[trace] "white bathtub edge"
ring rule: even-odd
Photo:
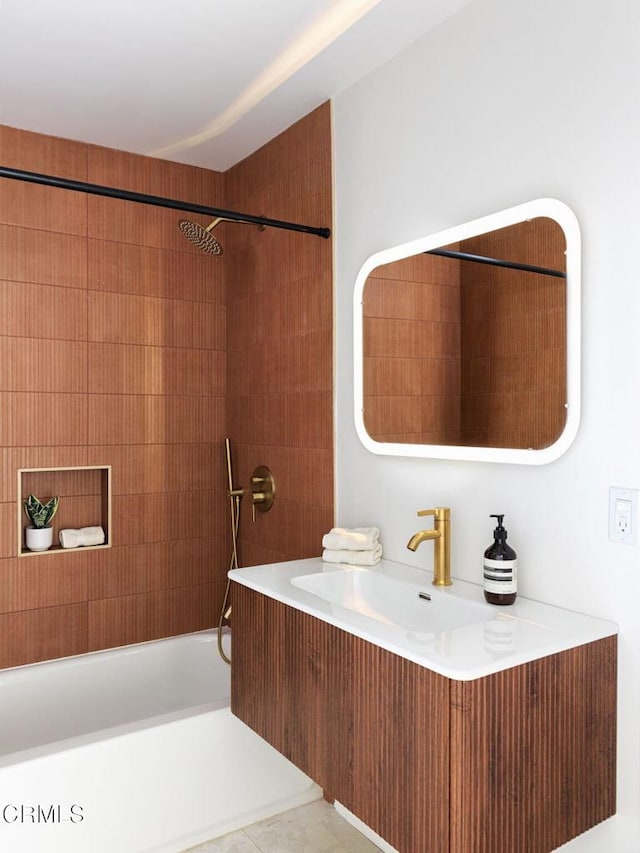
[[[181,709],[157,717],[138,720],[101,730],[90,732],[47,744],[31,747],[17,752],[0,755],[0,769],[54,755],[60,752],[78,749],[96,742],[120,737],[153,727],[164,725],[213,711],[228,708],[228,699],[220,701]]]

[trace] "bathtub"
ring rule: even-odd
[[[216,631],[201,631],[193,634],[0,671],[0,850],[15,853],[177,853],[193,845],[318,798],[321,789],[234,716],[229,710],[229,667],[218,658]]]

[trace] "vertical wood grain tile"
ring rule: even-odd
[[[0,223],[22,227],[84,236],[87,232],[87,200],[80,193],[16,181],[10,180],[0,182]]]
[[[54,340],[43,338],[10,337],[2,336],[0,340],[0,391],[83,393],[87,391],[86,370],[87,345],[81,341]]]
[[[251,530],[241,532],[242,561],[278,560],[317,553],[322,534],[333,521],[333,425],[332,421],[333,317],[330,242],[283,232],[230,228],[225,237],[228,310],[227,396],[227,423],[239,463],[239,477],[247,477],[256,464],[270,465],[278,482],[279,510],[264,515]],[[316,217],[330,219],[331,201],[330,160],[330,115],[325,105],[224,174],[228,206],[259,209],[267,215],[304,222]],[[317,477],[310,467],[315,462],[324,465]]]
[[[175,348],[184,347],[225,351],[225,311],[222,305],[190,302],[177,299],[158,299],[150,297],[97,292],[89,293],[88,308],[89,312],[88,339],[94,341],[169,347]]]
[[[20,282],[0,281],[0,334],[17,336],[77,340],[86,339],[87,317],[86,294],[81,290]]]
[[[88,432],[90,445],[132,444],[207,443],[220,440],[225,437],[225,399],[220,396],[186,396],[182,395],[164,396],[107,393],[103,394],[92,394],[88,396],[89,419]]]
[[[187,633],[213,627],[217,622],[224,592],[224,583],[212,584],[200,584],[196,586],[93,601],[88,602],[88,645],[90,650],[106,648],[118,645],[142,642],[176,634]]]
[[[90,342],[88,349],[88,383],[93,392],[109,394],[207,395],[224,396],[226,356],[221,351]]]
[[[165,196],[179,200],[184,200],[203,205],[221,206],[224,180],[222,173],[211,170],[95,145],[87,145],[88,171],[88,181],[100,184],[107,184],[132,191],[147,194]],[[180,215],[180,210],[173,213]]]
[[[2,182],[0,213],[0,557],[1,667],[87,651],[87,601],[92,602],[91,649],[215,625],[224,590],[228,544],[222,439],[225,434],[226,363],[224,269],[220,261],[201,255],[177,230],[178,213],[15,182]],[[89,464],[113,464],[115,505],[112,549],[14,559],[17,543],[16,469]],[[0,161],[23,168],[222,207],[224,176],[209,171],[0,127]],[[100,498],[90,472],[27,475],[25,487],[62,495],[54,526],[80,526],[98,521]]]
[[[5,225],[0,225],[0,279],[5,280],[46,284],[64,287],[82,288],[86,286],[86,267],[87,261],[86,240],[82,237],[53,232],[37,230],[35,226],[22,228]]]
[[[83,181],[87,181],[87,146],[83,143],[61,138],[34,133],[0,124],[0,162],[12,168],[48,174]]]
[[[121,243],[195,254],[201,251],[184,237],[178,226],[179,220],[184,217],[179,211],[148,206],[144,204],[90,195],[87,199],[87,232],[89,237]],[[199,222],[204,218],[200,217]]]
[[[0,616],[0,634],[4,641],[0,646],[0,667],[13,666],[82,653],[87,651],[87,604],[79,603],[70,605],[11,613]]]
[[[224,288],[223,265],[222,260],[208,256],[91,239],[88,243],[88,263],[87,286],[91,289],[107,292],[136,294],[146,296],[170,298],[224,304]],[[12,279],[18,276],[5,276]]]
[[[86,445],[87,429],[86,402],[82,394],[64,394],[8,392],[0,392],[0,445],[24,447]]]
[[[53,554],[45,558],[35,558],[30,561],[35,564],[32,570],[34,584],[38,592],[38,608],[49,608],[58,605],[65,605],[87,601],[87,567],[85,561],[74,560],[75,554],[63,555]]]
[[[0,560],[0,613],[6,613],[32,609],[38,607],[38,591],[35,581],[37,573],[34,561],[23,560],[17,558],[6,558]]]
[[[0,450],[0,502],[10,502],[17,499],[17,473],[18,469],[34,468],[81,466],[88,464],[86,460],[86,451],[84,446],[62,447],[10,447],[2,446]]]
[[[178,233],[177,213],[16,183],[15,189],[5,185],[0,245],[1,298],[5,290],[5,326],[0,325],[0,362],[11,361],[11,370],[0,371],[0,444],[4,444],[0,520],[8,529],[7,567],[16,543],[15,466],[92,463],[114,465],[114,549],[87,554],[63,555],[55,572],[53,555],[18,562],[30,563],[37,595],[11,570],[3,607],[30,607],[36,621],[19,626],[52,625],[67,604],[91,599],[91,648],[214,625],[224,588],[228,539],[221,442],[228,428],[225,417],[227,384],[223,266],[201,255]],[[305,529],[287,547],[302,550],[313,547],[332,514],[331,333],[331,245],[317,238],[222,225],[221,237],[244,251],[226,255],[230,299],[251,295],[250,310],[237,313],[240,325],[231,320],[239,366],[228,367],[233,381],[235,423],[255,443],[262,402],[255,394],[255,371],[265,383],[270,445],[283,451],[291,500],[282,500],[282,523],[298,518]],[[207,204],[231,206],[234,177],[91,146],[81,146],[21,132],[0,130],[0,149],[19,166]],[[245,210],[264,203],[263,212],[286,210],[286,219],[324,216],[330,212],[330,114],[327,104],[239,169]],[[11,664],[80,648],[73,631],[59,643],[27,645],[21,658],[14,642]],[[72,523],[89,494],[80,481],[63,487],[68,493],[58,521]],[[305,505],[305,483],[312,457],[326,464],[316,496],[323,506]],[[282,530],[268,528],[269,549],[256,543],[250,553],[278,557]],[[251,337],[257,350],[250,353],[236,342]],[[37,372],[36,361],[54,370]],[[89,314],[84,289],[90,289]],[[259,355],[267,344],[270,358]],[[20,343],[32,341],[31,353]]]

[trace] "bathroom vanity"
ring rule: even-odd
[[[350,570],[311,559],[233,571],[232,711],[341,803],[401,853],[547,853],[615,813],[616,692],[616,624],[523,599],[507,609],[484,604],[481,587],[459,581],[446,590],[434,589],[424,571],[384,561],[376,569]]]

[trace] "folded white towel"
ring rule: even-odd
[[[328,549],[367,550],[371,550],[378,544],[379,536],[379,529],[376,527],[364,527],[351,529],[341,528],[333,528],[329,533],[325,534],[322,540],[322,547]]]
[[[374,548],[367,550],[362,550],[358,551],[346,549],[324,549],[322,557],[323,561],[330,563],[345,563],[360,566],[373,566],[378,564],[382,556],[382,546],[378,543]]]

